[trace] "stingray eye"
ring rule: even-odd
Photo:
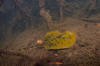
[[[63,37],[63,39],[66,39],[66,37]]]

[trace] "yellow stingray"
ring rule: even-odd
[[[67,32],[61,33],[58,31],[52,31],[50,32],[49,32],[45,35],[43,45],[45,49],[60,49],[69,48],[75,44],[76,38],[76,34],[73,32],[65,31]]]

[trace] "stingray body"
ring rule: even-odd
[[[44,39],[44,41],[43,45],[45,49],[60,49],[69,48],[74,45],[74,44],[76,40],[76,34],[73,32],[69,32],[69,31],[62,33],[61,33],[57,31],[54,31],[47,33]]]

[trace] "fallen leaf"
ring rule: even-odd
[[[29,49],[32,50],[32,48]]]
[[[37,40],[37,44],[42,44],[44,42],[41,40]]]
[[[60,56],[58,54],[54,54],[54,56]]]
[[[100,23],[97,23],[97,26],[100,27]]]
[[[64,63],[60,62],[51,62],[48,64],[53,64],[60,65]]]

